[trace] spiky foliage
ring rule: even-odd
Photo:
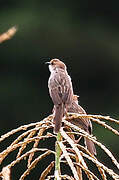
[[[90,154],[90,152],[86,149],[84,145],[81,145],[80,140],[78,144],[76,137],[86,137],[91,140],[105,152],[112,162],[119,171],[119,163],[113,155],[108,148],[107,148],[93,136],[88,134],[84,130],[73,124],[73,120],[78,118],[82,118],[86,117],[98,124],[106,128],[110,131],[119,136],[119,132],[102,120],[113,122],[111,123],[117,123],[119,126],[119,121],[111,118],[109,116],[91,115],[82,115],[71,113],[67,115],[69,116],[63,118],[62,122],[65,124],[61,127],[60,131],[57,135],[53,134],[53,116],[51,115],[44,119],[39,122],[33,123],[26,125],[24,125],[5,134],[1,136],[0,141],[1,145],[6,139],[10,139],[11,136],[15,136],[15,140],[12,141],[0,154],[0,162],[2,169],[0,173],[0,177],[6,180],[10,180],[11,170],[15,168],[16,164],[20,163],[23,161],[27,162],[26,167],[21,175],[22,176],[18,179],[22,180],[27,179],[27,176],[30,176],[30,173],[34,168],[39,166],[38,163],[42,161],[45,165],[45,158],[51,156],[56,157],[49,161],[47,165],[43,170],[41,165],[40,167],[41,173],[39,174],[40,180],[49,179],[62,180],[60,179],[79,180],[83,180],[84,176],[87,176],[88,179],[92,180],[96,179],[97,180],[101,178],[104,180],[107,180],[109,176],[115,180],[119,180],[119,173],[115,172],[115,169],[111,169],[108,165],[104,165],[106,162],[100,162],[97,158]],[[7,158],[9,158],[11,152],[16,152],[13,158],[5,165],[4,165]],[[91,163],[98,169],[96,174],[90,166]],[[52,138],[55,142],[52,147],[48,145],[52,143]],[[42,142],[46,142],[44,147],[42,146]],[[68,171],[64,170],[69,167]]]

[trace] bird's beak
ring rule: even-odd
[[[52,63],[48,62],[46,62],[44,63],[50,65]]]

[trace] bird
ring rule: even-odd
[[[66,65],[60,60],[55,58],[56,59],[53,59],[49,62],[47,62],[45,63],[49,65],[49,69],[51,73],[49,78],[48,83],[49,93],[52,100],[54,104],[54,120],[53,118],[54,126],[54,133],[58,133],[60,129],[63,116],[66,114],[67,110],[67,106],[71,104],[73,99],[73,87],[71,79],[69,75],[68,74]]]
[[[92,133],[92,124],[90,120],[88,120],[90,119],[86,117],[82,117],[80,118],[72,119],[71,123],[81,128],[87,132],[87,133],[91,135]],[[74,95],[73,96],[73,100],[71,104],[69,106],[68,104],[67,111],[68,112],[73,113],[84,114],[82,115],[87,115],[86,111],[78,104],[78,97],[80,96]],[[97,153],[96,154],[96,149],[94,143],[90,140],[88,138],[84,137],[86,146],[89,151],[92,155],[96,155]]]

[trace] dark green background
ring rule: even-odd
[[[12,26],[17,25],[18,27],[18,31],[14,37],[10,40],[0,44],[0,133],[1,135],[12,129],[24,124],[39,121],[51,113],[52,107],[53,105],[48,93],[47,82],[50,74],[48,68],[44,63],[52,58],[59,58],[66,63],[68,67],[68,71],[72,79],[75,94],[80,95],[80,103],[89,114],[96,114],[109,115],[114,118],[119,118],[119,53],[119,37],[118,4],[116,1],[107,2],[82,0],[69,1],[59,0],[61,1],[23,0],[19,1],[13,0],[0,1],[0,34]],[[96,124],[93,124],[94,128],[94,133],[103,143],[110,148],[119,161],[118,149],[119,149],[118,137],[100,127]],[[99,158],[106,161],[106,157],[102,156],[102,151],[98,151]]]

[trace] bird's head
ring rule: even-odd
[[[59,69],[57,68],[61,69],[66,70],[66,66],[63,62],[58,59],[53,59],[49,62],[47,62],[45,63],[49,65],[49,69],[52,73],[52,70]]]

